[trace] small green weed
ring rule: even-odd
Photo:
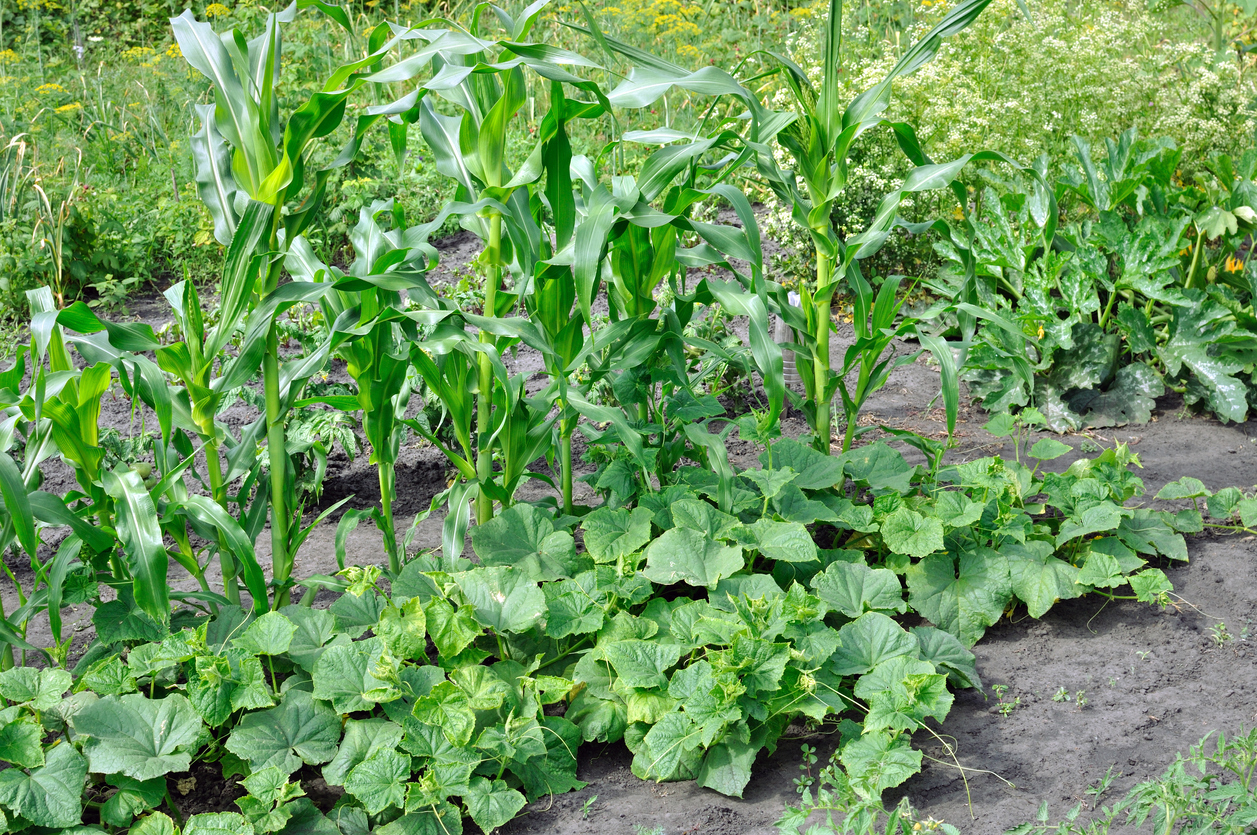
[[[1252,831],[1257,800],[1257,728],[1228,739],[1220,733],[1211,745],[1209,734],[1184,757],[1181,753],[1159,778],[1138,783],[1119,801],[1100,809],[1099,802],[1117,775],[1110,770],[1100,782],[1086,791],[1091,798],[1085,805],[1098,810],[1089,821],[1083,818],[1084,803],[1077,804],[1065,814],[1064,820],[1051,825],[1048,802],[1041,805],[1035,822],[1028,822],[1006,831],[1005,835],[1106,835],[1110,832],[1142,827],[1150,819],[1156,832],[1207,833],[1246,833]]]

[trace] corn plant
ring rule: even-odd
[[[867,370],[871,362],[849,352],[841,374],[833,372],[830,362],[831,309],[835,293],[844,282],[855,291],[865,316],[873,312],[866,306],[867,286],[859,270],[858,259],[872,255],[885,239],[895,219],[895,211],[904,193],[948,185],[968,158],[941,166],[930,166],[911,129],[903,125],[893,126],[899,143],[918,168],[909,175],[901,190],[886,196],[865,232],[846,241],[839,237],[832,220],[833,209],[847,183],[852,145],[863,133],[883,123],[881,115],[889,103],[893,80],[916,70],[934,57],[945,38],[962,30],[975,20],[991,0],[968,0],[953,9],[917,43],[907,50],[882,81],[845,104],[841,100],[843,17],[841,0],[831,0],[827,22],[822,81],[817,91],[799,68],[784,61],[782,74],[795,99],[797,110],[775,137],[794,159],[794,170],[784,173],[777,165],[769,146],[761,144],[757,162],[761,174],[777,195],[791,209],[794,221],[807,229],[816,248],[816,286],[801,288],[801,309],[796,312],[788,303],[776,306],[801,340],[795,357],[805,386],[804,410],[812,429],[815,448],[828,453],[831,442],[831,404],[834,395],[841,387],[848,426],[854,426],[854,412],[866,394],[873,374],[862,369],[856,392],[847,392],[844,374],[858,365]],[[871,329],[856,338],[879,340]],[[949,398],[949,425],[954,423],[953,398]],[[849,431],[842,449],[850,446]],[[888,325],[878,320],[876,328]]]
[[[305,238],[295,240],[285,264],[296,280],[332,287],[319,301],[325,316],[332,324],[331,350],[343,357],[358,389],[356,397],[310,398],[299,402],[303,405],[319,402],[363,413],[363,427],[371,449],[370,463],[377,465],[381,499],[380,512],[373,517],[381,531],[391,571],[401,571],[402,554],[398,545],[392,509],[395,488],[395,464],[408,422],[402,419],[412,391],[411,346],[419,341],[418,327],[432,327],[452,312],[423,281],[427,250],[414,244],[427,236],[422,229],[404,229],[404,216],[391,201],[380,201],[362,209],[359,222],[350,236],[357,255],[347,274],[318,261]],[[405,289],[411,300],[425,304],[423,308],[412,310],[403,305],[400,290]],[[383,217],[391,218],[394,227],[386,230],[379,221]]]
[[[273,578],[277,587],[275,605],[286,603],[299,531],[293,528],[295,496],[289,476],[284,420],[307,378],[322,366],[326,354],[321,350],[281,368],[275,319],[296,304],[316,301],[331,287],[306,283],[280,288],[280,277],[287,249],[315,217],[331,169],[352,159],[363,134],[382,114],[360,115],[349,147],[327,167],[307,174],[310,158],[320,139],[332,133],[344,119],[347,100],[381,61],[387,49],[387,27],[381,25],[368,35],[366,56],[337,69],[320,91],[280,121],[278,89],[281,58],[280,26],[300,7],[315,5],[352,33],[349,19],[342,9],[317,2],[301,2],[283,13],[267,15],[264,34],[250,41],[234,30],[219,34],[187,12],[171,21],[182,53],[192,66],[214,84],[215,105],[198,108],[202,125],[193,142],[199,194],[213,217],[216,238],[223,244],[233,244],[242,236],[239,258],[260,259],[257,280],[238,288],[246,299],[245,340],[223,386],[243,384],[261,365],[265,395],[265,432],[268,451]]]
[[[565,111],[553,112],[523,165],[514,172],[505,163],[513,118],[528,101],[528,71],[557,85],[567,85],[588,93],[596,101],[578,106],[578,115],[595,116],[610,109],[597,86],[566,69],[597,66],[576,53],[525,41],[545,3],[529,5],[517,19],[494,9],[508,36],[494,41],[484,37],[480,13],[474,15],[470,29],[422,30],[402,37],[431,39],[429,47],[372,77],[377,82],[407,81],[429,64],[434,76],[419,84],[421,132],[436,158],[438,169],[455,182],[460,222],[484,241],[485,288],[483,318],[470,321],[479,329],[477,354],[475,470],[477,522],[492,518],[494,501],[509,504],[511,491],[503,489],[528,462],[518,456],[541,445],[525,441],[540,434],[544,422],[528,415],[528,410],[509,384],[499,393],[494,357],[521,333],[516,329],[503,331],[498,320],[518,301],[518,293],[508,293],[503,281],[508,272],[525,288],[540,255],[540,232],[529,201],[547,163],[571,151],[565,135],[556,139],[561,121],[572,117]],[[443,115],[432,105],[431,92],[463,111],[461,116]],[[495,444],[504,457],[504,480],[497,485],[493,467]],[[557,199],[562,177],[555,174],[548,186]],[[560,229],[567,230],[566,220],[559,220]]]

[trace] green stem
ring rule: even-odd
[[[830,378],[830,323],[832,296],[830,285],[832,278],[832,263],[829,257],[817,252],[817,294],[822,299],[816,304],[815,345],[813,350],[814,382],[816,397],[816,448],[828,455],[831,447],[831,408],[830,399],[826,394]]]
[[[226,512],[227,509],[227,497],[223,480],[221,456],[217,441],[213,440],[206,446],[207,465],[212,497]],[[234,605],[240,605],[238,570],[234,556],[224,543],[219,542],[219,555],[224,587],[224,595]]]
[[[382,514],[384,530],[382,531],[390,569],[394,574],[401,571],[401,559],[398,551],[392,507],[393,497],[395,493],[395,465],[391,462],[381,462],[378,466],[378,474],[381,493]]]
[[[1188,275],[1185,284],[1185,288],[1192,289],[1195,285],[1195,277],[1196,275],[1203,243],[1204,233],[1202,230],[1198,234]]]
[[[489,356],[482,353],[479,357],[479,388],[477,404],[477,478],[482,485],[490,483],[493,475],[490,436],[493,384],[493,369]],[[490,218],[490,231],[487,252],[489,271],[485,289],[484,316],[491,317],[495,316],[497,291],[501,280],[501,232],[502,220],[500,214],[494,212]],[[484,524],[493,518],[493,502],[489,494],[482,488],[477,497],[477,524]],[[494,343],[493,335],[481,329],[480,342],[489,345]]]
[[[566,419],[560,422],[561,441],[560,445],[561,487],[563,499],[564,513],[571,516],[574,512],[573,493],[572,445],[572,433],[574,421],[570,419]]]
[[[0,650],[0,671],[8,670],[14,667],[15,662],[12,644],[5,643],[1,652]],[[0,620],[4,620],[6,616],[4,609],[2,597],[0,597]]]
[[[263,365],[267,428],[267,441],[270,470],[271,509],[272,573],[276,586],[275,609],[288,604],[290,595],[287,583],[293,570],[293,555],[289,553],[287,491],[287,457],[285,431],[280,401],[279,352],[277,332],[273,324],[267,339],[267,350]]]
[[[1119,295],[1115,287],[1114,291],[1109,294],[1109,298],[1104,311],[1100,318],[1099,325],[1102,331],[1104,329],[1110,317],[1111,311],[1116,300]]]

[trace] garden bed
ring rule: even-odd
[[[1257,561],[1251,537],[1204,535],[1189,539],[1190,563],[1164,566],[1182,603],[1163,612],[1146,604],[1091,597],[1058,604],[1039,622],[1020,613],[992,628],[974,650],[987,693],[960,690],[947,721],[935,730],[955,747],[968,784],[937,738],[918,732],[914,743],[934,759],[902,789],[887,792],[887,802],[906,794],[921,813],[950,822],[966,832],[994,833],[1031,819],[1043,801],[1058,815],[1087,797],[1084,790],[1111,769],[1119,774],[1108,797],[1120,796],[1132,783],[1159,775],[1175,757],[1211,730],[1235,733],[1257,722],[1257,645],[1244,640],[1249,621],[1257,615]],[[796,794],[802,743],[816,747],[823,766],[834,745],[825,735],[806,735],[795,727],[774,755],[758,759],[744,799],[727,798],[690,782],[654,784],[630,774],[631,755],[623,744],[581,746],[578,773],[588,788],[534,803],[505,833],[632,832],[662,826],[666,833],[767,833]],[[1257,425],[1231,424],[1186,414],[1174,397],[1163,398],[1151,424],[1063,437],[1071,446],[1129,444],[1141,459],[1147,500],[1169,481],[1191,474],[1215,490],[1229,485],[1249,489],[1257,468]],[[901,367],[869,404],[863,421],[943,436],[943,417],[929,408],[938,386],[936,370],[919,363]],[[447,467],[433,448],[405,448],[398,464],[397,504],[399,531],[444,487]],[[378,499],[374,470],[363,455],[354,461],[333,456],[322,492],[325,506],[352,494],[348,507],[368,507]],[[982,429],[988,416],[977,407],[962,409],[951,463],[994,454],[1012,456],[1012,445]],[[297,556],[296,576],[335,572],[335,517],[316,529]],[[354,565],[381,564],[386,559],[377,534],[365,529],[350,535],[346,554]],[[203,779],[179,802],[192,812],[234,807],[213,800],[232,793]],[[106,401],[100,424],[125,430],[131,419],[125,401]],[[415,542],[420,548],[440,545],[440,519],[435,516],[420,524]],[[90,606],[67,617],[83,626],[76,650],[91,638]],[[732,443],[729,458],[739,467],[753,463],[755,451]],[[136,304],[140,317],[160,325],[161,306]],[[1020,702],[1004,715],[990,686],[1006,684],[1005,702]],[[782,426],[789,437],[805,430],[803,421],[791,415]],[[851,338],[841,328],[832,350],[837,357]],[[1219,643],[1213,628],[1223,622],[1232,640]],[[532,359],[525,348],[512,364],[524,369]],[[266,535],[259,538],[259,561],[267,566]],[[31,638],[39,645],[45,624],[32,624]],[[1064,469],[1076,454],[1048,463],[1052,469]],[[1051,698],[1064,687],[1068,702]]]

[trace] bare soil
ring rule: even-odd
[[[1044,800],[1057,816],[1084,798],[1084,790],[1111,768],[1119,774],[1110,796],[1118,796],[1136,782],[1159,775],[1174,758],[1209,732],[1236,733],[1257,723],[1257,639],[1243,640],[1257,614],[1257,544],[1249,537],[1202,535],[1189,540],[1190,563],[1165,566],[1182,603],[1164,612],[1144,604],[1087,599],[1059,604],[1040,622],[1019,615],[992,628],[975,649],[979,673],[986,685],[1005,684],[1021,706],[1002,717],[990,692],[962,691],[947,721],[915,740],[929,758],[923,772],[886,798],[889,803],[906,794],[920,810],[970,833],[997,833],[1031,818]],[[587,789],[531,805],[503,833],[631,835],[639,827],[662,827],[667,835],[721,835],[770,833],[785,804],[794,802],[802,742],[818,747],[823,765],[833,747],[829,737],[821,734],[784,740],[775,755],[760,758],[744,799],[728,798],[690,783],[658,784],[641,782],[628,770],[631,757],[622,744],[581,748],[579,774]],[[1162,399],[1151,423],[1063,438],[1072,445],[1127,443],[1140,455],[1148,498],[1167,482],[1191,474],[1215,489],[1233,485],[1249,491],[1257,481],[1257,422],[1225,425],[1213,419],[1188,415],[1174,397]],[[901,367],[867,406],[862,424],[901,427],[945,438],[936,371],[921,360]],[[397,471],[397,530],[402,531],[445,485],[449,468],[436,450],[413,442],[403,449]],[[340,455],[331,460],[322,497],[323,507],[350,495],[349,507],[369,507],[380,499],[376,475],[363,454],[352,462]],[[963,409],[951,462],[1013,452],[1011,444],[981,429],[988,416],[975,406]],[[296,559],[297,576],[335,572],[335,517],[314,530]],[[364,523],[348,538],[348,557],[356,564],[382,564],[386,558],[377,532]],[[122,399],[106,402],[101,422],[127,432],[139,428]],[[457,236],[450,241],[445,267],[451,276],[474,252],[473,243]],[[413,547],[437,547],[440,541],[440,517],[435,513],[418,527]],[[161,298],[131,305],[138,317],[156,325],[168,318]],[[91,635],[89,606],[66,617],[80,633],[74,648],[80,652]],[[736,464],[751,465],[759,451],[736,440],[729,451]],[[228,807],[232,789],[219,784],[220,803],[191,796],[191,808]],[[526,350],[510,361],[517,371],[536,375],[541,365]],[[71,474],[51,469],[44,489],[71,489]],[[1085,691],[1086,706],[1050,699],[1063,686],[1070,694]],[[1210,628],[1223,622],[1235,639],[1219,647],[1210,636]],[[833,340],[835,362],[851,342],[849,325]],[[47,621],[31,625],[31,640],[48,644]],[[804,422],[795,414],[784,421],[786,435],[801,434]],[[227,419],[240,426],[253,417],[241,404]],[[258,561],[269,564],[268,535],[258,539]],[[22,583],[30,584],[30,566],[9,563]],[[9,584],[2,591],[7,612],[18,602]],[[943,739],[955,747],[954,759],[944,751]],[[172,575],[172,584],[183,587],[191,581]],[[1063,469],[1074,455],[1050,463]]]

